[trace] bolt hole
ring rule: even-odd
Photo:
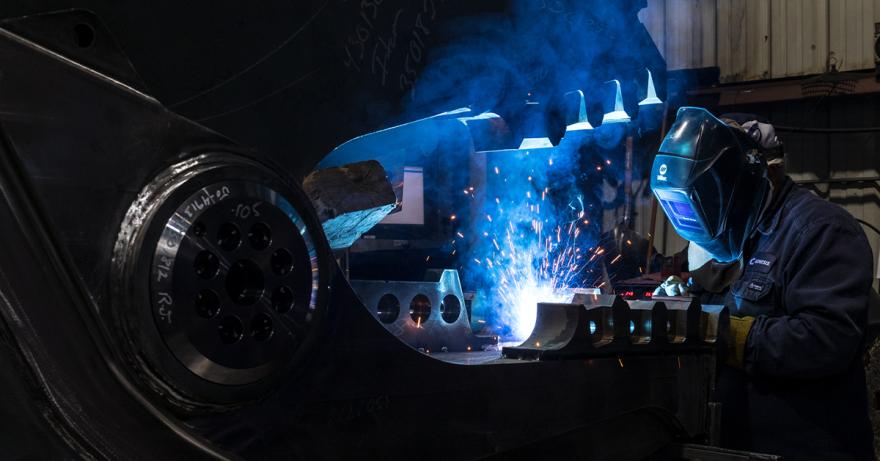
[[[273,307],[277,312],[282,314],[287,312],[292,308],[294,301],[292,290],[288,287],[282,285],[275,289],[271,297],[271,302]]]
[[[258,265],[250,260],[244,259],[238,261],[231,266],[225,280],[225,286],[230,297],[236,304],[243,305],[252,305],[261,297],[264,290],[264,281],[263,274]]]
[[[215,317],[218,313],[220,309],[220,300],[218,295],[212,290],[208,289],[203,289],[197,295],[195,301],[195,306],[197,314],[201,317],[207,319]]]
[[[410,306],[410,315],[414,323],[420,326],[424,324],[429,317],[431,312],[431,303],[427,296],[418,293],[411,301]]]
[[[218,331],[220,339],[224,344],[230,345],[236,343],[242,338],[243,332],[243,326],[241,321],[235,316],[228,316],[222,319],[218,327]]]
[[[441,316],[446,323],[453,323],[459,318],[461,310],[461,304],[457,296],[451,294],[446,296],[441,304]]]
[[[269,247],[272,241],[271,229],[264,223],[255,223],[248,232],[248,236],[251,246],[254,250],[263,250]]]
[[[400,302],[397,297],[389,293],[382,296],[379,301],[377,307],[377,316],[382,323],[389,324],[397,320],[400,312]]]
[[[287,274],[292,270],[293,264],[293,258],[290,252],[285,249],[277,249],[272,254],[270,262],[272,270],[276,275],[283,276]]]
[[[226,222],[219,228],[217,236],[217,243],[220,248],[227,251],[233,251],[241,244],[241,233],[238,227],[234,223]]]
[[[271,318],[267,315],[263,313],[256,314],[251,322],[251,334],[255,340],[260,341],[268,340],[273,335],[273,327]]]
[[[220,265],[219,260],[216,255],[207,250],[203,250],[196,255],[193,266],[197,275],[204,279],[211,279],[218,273]]]
[[[77,45],[82,48],[87,48],[91,46],[94,42],[95,32],[92,26],[84,23],[81,23],[74,26],[73,30],[74,34],[74,38]]]
[[[205,236],[207,231],[206,226],[203,222],[197,222],[193,225],[192,230],[194,235],[198,237],[203,237]]]

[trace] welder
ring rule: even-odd
[[[721,403],[721,441],[723,447],[780,455],[787,460],[853,460],[874,459],[863,362],[868,305],[872,279],[872,251],[860,225],[847,211],[796,185],[784,172],[785,152],[770,123],[748,114],[732,114],[717,118],[703,108],[685,107],[680,110],[653,163],[651,174],[652,191],[678,234],[690,242],[691,292],[705,302],[727,305],[731,315],[729,332],[720,346],[716,400]]]

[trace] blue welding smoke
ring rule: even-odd
[[[639,101],[650,98],[646,87],[647,69],[653,69],[658,83],[665,84],[665,64],[636,15],[645,0],[496,0],[485,3],[507,5],[450,21],[429,30],[432,44],[414,85],[404,97],[399,118],[404,121],[423,120],[355,139],[338,148],[322,165],[331,166],[369,157],[379,160],[391,176],[398,176],[405,166],[425,166],[425,199],[435,204],[443,221],[456,226],[444,262],[459,268],[465,291],[477,291],[473,315],[509,340],[523,340],[534,326],[537,302],[569,301],[572,289],[601,285],[599,264],[611,264],[600,240],[603,209],[620,206],[622,199],[607,200],[607,189],[623,190],[623,138],[640,130]],[[470,146],[461,145],[467,120],[489,111],[501,117],[484,117],[485,126],[509,128],[511,140],[502,146],[476,138]],[[466,113],[425,118],[460,108],[470,108]],[[482,170],[475,168],[475,158],[484,158]],[[433,182],[430,173],[444,177],[444,181]],[[666,97],[663,86],[652,96]],[[450,189],[459,200],[449,199]]]
[[[477,112],[490,110],[506,117],[511,105],[520,103],[530,93],[534,100],[544,104],[556,96],[575,90],[583,90],[590,105],[589,109],[598,124],[602,117],[602,101],[597,97],[606,81],[619,80],[624,110],[633,117],[638,111],[638,101],[644,97],[644,68],[663,71],[665,64],[644,27],[637,19],[638,11],[645,6],[645,0],[621,0],[612,2],[596,0],[514,0],[507,2],[507,12],[488,12],[458,19],[430,32],[435,43],[408,99],[407,109],[417,118],[458,107],[470,107]]]
[[[656,97],[656,91],[646,94],[645,68],[663,69],[665,65],[636,16],[644,1],[603,2],[584,0],[511,1],[509,14],[486,14],[457,21],[438,32],[440,45],[434,49],[408,100],[409,110],[416,115],[467,106],[477,113],[492,110],[509,122],[517,140],[512,149],[486,153],[486,181],[470,180],[481,184],[463,189],[471,199],[462,209],[451,210],[451,215],[472,218],[459,231],[452,250],[458,259],[466,289],[478,291],[476,314],[511,340],[523,340],[533,329],[537,302],[568,301],[573,288],[597,286],[601,271],[594,270],[605,255],[599,240],[602,208],[599,199],[603,182],[622,183],[619,155],[632,118],[638,114],[640,99]],[[577,98],[572,119],[555,121],[568,126],[564,139],[553,147],[551,122],[542,109],[560,102],[558,95]]]

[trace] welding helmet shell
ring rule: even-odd
[[[746,242],[755,230],[769,196],[770,184],[760,146],[743,131],[727,125],[703,108],[683,107],[677,113],[676,119],[655,157],[651,173],[651,187],[662,208],[680,236],[701,246],[715,259],[721,262],[735,261],[741,257]]]

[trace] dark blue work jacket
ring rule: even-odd
[[[796,185],[786,177],[768,214],[744,253],[742,276],[729,287],[724,300],[732,315],[756,317],[745,345],[745,371],[725,366],[720,368],[715,399],[722,403],[722,444],[727,447],[782,455],[788,460],[874,460],[872,431],[868,416],[867,396],[862,358],[867,320],[868,297],[872,281],[872,251],[859,224],[848,212]]]

